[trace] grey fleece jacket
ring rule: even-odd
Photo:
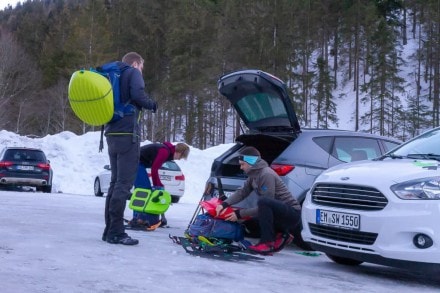
[[[276,199],[281,201],[297,210],[301,210],[300,204],[298,203],[279,176],[275,172],[275,171],[268,166],[267,162],[259,158],[256,163],[251,168],[247,174],[248,177],[242,188],[238,189],[227,199],[224,202],[230,205],[236,204],[244,199],[251,194],[252,191],[256,191],[257,195]],[[254,217],[258,215],[258,207],[251,207],[253,208],[242,209],[239,211],[240,217]]]

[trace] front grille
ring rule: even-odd
[[[381,192],[374,188],[362,186],[337,184],[317,184],[312,191],[312,202],[319,205],[324,206],[334,207],[357,210],[368,210],[366,211],[382,210],[387,205],[388,201],[386,197]]]
[[[310,230],[313,235],[329,239],[351,243],[367,245],[372,245],[375,241],[378,235],[377,233],[364,232],[345,229],[337,228],[309,223]]]

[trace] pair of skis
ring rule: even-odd
[[[265,258],[256,255],[251,252],[247,250],[244,244],[238,243],[237,245],[228,243],[214,243],[208,239],[202,236],[196,238],[175,236],[169,235],[170,239],[175,243],[181,245],[187,253],[192,255],[201,257],[206,258],[216,259],[228,261],[261,261]]]

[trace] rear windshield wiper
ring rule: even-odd
[[[418,159],[429,159],[436,160],[440,161],[440,155],[431,153],[426,153],[428,154],[409,154],[406,156],[407,158]]]

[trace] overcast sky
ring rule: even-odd
[[[8,4],[10,4],[14,7],[17,2],[21,2],[20,1],[12,0],[0,0],[0,10],[2,10],[6,7],[7,7]]]

